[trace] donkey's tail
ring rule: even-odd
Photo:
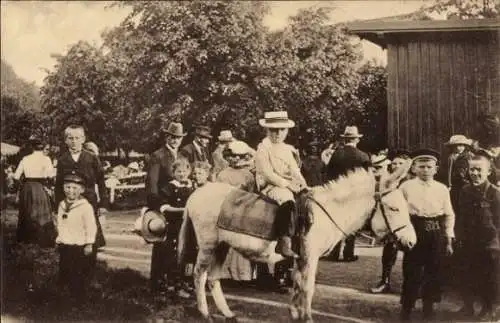
[[[178,238],[177,255],[178,264],[183,264],[187,246],[189,246],[192,241],[188,241],[192,235],[189,234],[188,230],[194,230],[191,219],[189,216],[188,207],[185,207],[183,214],[183,221],[180,230]]]

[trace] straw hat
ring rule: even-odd
[[[343,134],[340,135],[340,137],[347,138],[359,138],[363,137],[363,135],[359,133],[357,126],[346,126],[346,127]]]
[[[295,126],[295,122],[288,118],[288,114],[287,111],[273,111],[269,112],[265,112],[264,118],[259,120],[259,125],[265,128],[291,128]]]
[[[234,140],[234,138],[231,131],[229,130],[222,130],[220,133],[219,137],[218,135],[218,140],[222,142],[230,142]]]
[[[454,135],[450,137],[449,141],[444,144],[448,146],[458,145],[462,145],[471,146],[472,144],[472,140],[463,135]]]
[[[381,166],[381,167],[389,165],[391,163],[386,154],[377,154],[371,156],[371,161],[372,165],[377,166]]]
[[[168,127],[165,127],[165,123],[161,130],[165,133],[177,137],[183,137],[187,135],[187,134],[188,133],[184,132],[183,125],[180,123],[173,122],[169,124]]]
[[[237,140],[234,141],[228,144],[227,149],[230,154],[235,155],[242,155],[251,154],[252,150],[245,142]]]
[[[140,217],[136,221],[134,227],[134,232],[142,237],[145,241],[150,243],[161,242],[166,239],[166,219],[160,212],[146,208],[142,208]]]

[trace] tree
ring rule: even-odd
[[[82,124],[86,129],[88,138],[94,141],[102,148],[116,148],[117,140],[113,130],[114,120],[113,109],[109,103],[113,90],[110,84],[113,76],[112,71],[106,63],[104,56],[101,50],[87,43],[82,41],[71,46],[67,54],[55,56],[57,62],[54,71],[48,74],[41,89],[42,103],[44,111],[50,119],[50,132],[54,138],[60,137],[65,127],[71,124]]]
[[[430,13],[435,12],[439,14],[445,13],[447,19],[473,19],[496,18],[500,17],[500,2],[497,0],[435,0],[434,4],[423,9],[426,12]]]
[[[30,136],[35,134],[43,136],[44,134],[42,123],[43,116],[40,112],[39,96],[38,89],[33,83],[30,83],[18,77],[10,65],[2,59],[1,67],[1,139],[17,145],[23,145]]]

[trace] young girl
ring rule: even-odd
[[[60,259],[59,262],[59,281],[60,287],[69,289],[69,292],[73,299],[80,300],[84,299],[86,288],[90,281],[91,275],[95,266],[95,262],[96,254],[93,247],[95,241],[97,230],[97,226],[92,205],[82,196],[85,186],[85,181],[83,175],[73,172],[64,176],[64,182],[63,187],[65,198],[59,205],[57,217],[57,225],[58,235],[56,239]]]
[[[210,175],[211,170],[211,166],[208,162],[200,161],[195,161],[193,164],[192,168],[193,168],[192,172],[193,184],[195,188],[201,187],[202,186],[208,182],[208,179]]]
[[[186,253],[184,265],[177,266],[177,242],[179,233],[183,220],[183,211],[188,198],[194,189],[191,181],[189,177],[191,173],[191,167],[187,159],[181,158],[172,163],[172,172],[174,179],[168,183],[165,189],[165,195],[167,203],[161,206],[160,211],[165,215],[167,222],[167,236],[166,241],[168,252],[166,264],[167,268],[167,289],[170,291],[175,291],[177,295],[182,298],[190,298],[189,278],[185,264],[192,262],[193,254],[196,258],[196,250],[195,246],[190,246],[193,248],[188,248],[189,252]]]

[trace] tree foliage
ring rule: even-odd
[[[83,123],[88,129],[90,137],[105,148],[123,148],[146,152],[151,150],[151,143],[156,141],[162,120],[181,121],[188,128],[195,123],[204,123],[212,126],[215,130],[232,129],[238,137],[254,145],[262,138],[258,121],[265,111],[286,109],[297,124],[297,129],[293,131],[290,138],[294,144],[305,145],[311,140],[326,142],[341,131],[348,121],[364,122],[363,118],[385,110],[371,105],[381,104],[379,96],[359,87],[377,86],[375,91],[385,91],[382,85],[362,81],[370,69],[357,71],[361,61],[360,45],[350,38],[341,25],[329,26],[329,8],[304,9],[291,18],[287,27],[277,31],[269,31],[262,22],[269,11],[268,3],[262,2],[197,1],[185,2],[129,1],[114,4],[130,8],[130,13],[118,26],[103,33],[104,46],[100,49],[82,41],[73,45],[66,55],[59,56],[54,71],[47,76],[42,92],[44,110],[51,116],[53,134],[60,133],[69,122]],[[371,104],[359,99],[359,95],[372,95]]]
[[[13,144],[22,145],[32,134],[44,135],[43,130],[43,118],[40,112],[39,94],[38,89],[33,83],[30,83],[18,77],[10,65],[2,59],[1,64],[1,135],[2,141],[6,141]]]
[[[445,14],[447,19],[473,19],[496,18],[500,17],[500,1],[496,0],[435,0],[435,3],[424,10],[427,12],[435,12],[439,14]]]

